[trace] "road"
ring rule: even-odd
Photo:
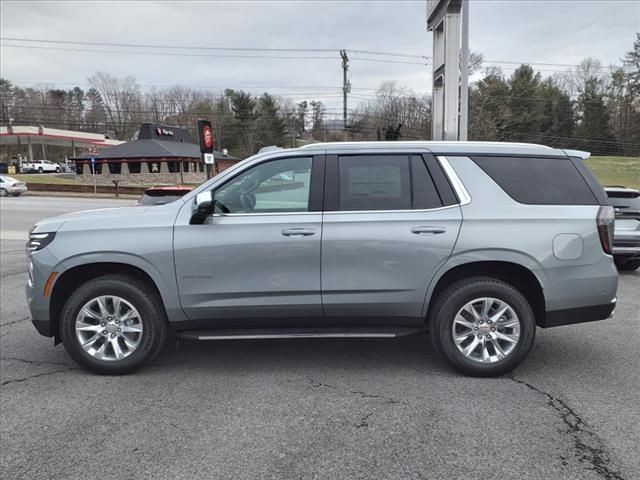
[[[637,377],[640,370],[640,273],[621,274],[618,307],[614,320],[538,331],[537,342],[528,359],[510,376],[493,379],[469,379],[456,374],[432,351],[426,338],[414,337],[395,340],[335,340],[255,341],[219,343],[170,343],[151,365],[130,377],[100,377],[78,369],[61,347],[36,333],[29,320],[23,291],[26,278],[24,242],[17,239],[37,218],[88,207],[106,207],[124,203],[104,200],[25,198],[2,199],[0,338],[0,477],[8,479],[261,479],[484,478],[553,479],[640,479],[640,388]]]

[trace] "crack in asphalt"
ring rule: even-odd
[[[39,365],[52,365],[65,366],[69,366],[69,364],[67,363],[60,362],[42,361],[32,360],[15,357],[0,357],[0,360],[17,361],[18,361],[30,364]]]
[[[15,379],[7,380],[1,383],[0,382],[0,387],[10,384],[15,383],[24,382],[31,379],[62,373],[74,370],[78,370],[78,368],[68,367],[68,368],[56,370],[55,371],[36,374],[21,378]]]
[[[601,439],[577,413],[565,401],[518,378],[513,373],[509,378],[516,383],[525,386],[531,390],[546,397],[548,405],[554,409],[560,416],[569,434],[573,439],[576,459],[581,462],[589,465],[589,469],[594,471],[604,479],[609,480],[626,480],[619,470],[612,465],[612,461]]]
[[[24,317],[24,318],[1,324],[0,323],[0,327],[3,327],[11,325],[25,321],[30,319],[32,317]]]
[[[373,417],[374,412],[371,412],[361,418],[360,423],[355,425],[356,428],[365,428],[369,426],[368,420],[372,415]]]

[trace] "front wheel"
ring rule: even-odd
[[[81,366],[95,373],[120,375],[133,372],[152,359],[159,351],[164,343],[167,332],[167,322],[165,313],[160,300],[154,292],[144,284],[131,277],[116,275],[110,275],[91,280],[85,283],[70,296],[62,311],[60,331],[62,342],[69,355]]]
[[[497,376],[507,373],[523,361],[532,347],[535,337],[536,327],[535,316],[526,298],[516,289],[504,281],[487,277],[476,277],[457,282],[448,287],[436,300],[431,316],[433,340],[439,352],[458,370],[467,375],[484,377]]]
[[[42,174],[43,172],[43,168],[41,167],[38,168],[38,173]]]
[[[60,167],[56,167],[56,170],[55,168],[56,173],[61,173],[61,171]]]
[[[8,194],[7,190],[4,188],[0,188],[0,197],[6,197]]]

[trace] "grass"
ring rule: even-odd
[[[640,188],[640,157],[625,157],[603,156],[594,156],[587,159],[586,163],[598,179],[602,185],[618,185],[636,188]]]

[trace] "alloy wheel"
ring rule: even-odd
[[[107,295],[90,299],[80,310],[76,317],[75,326],[76,337],[84,350],[96,360],[113,361],[121,360],[132,354],[139,346],[142,340],[143,328],[142,320],[136,308],[128,301],[118,296],[112,295]]]
[[[452,327],[452,336],[457,349],[469,360],[479,363],[493,363],[506,359],[515,349],[520,339],[521,323],[515,311],[509,304],[502,300],[490,297],[481,297],[466,303],[456,314]]]

